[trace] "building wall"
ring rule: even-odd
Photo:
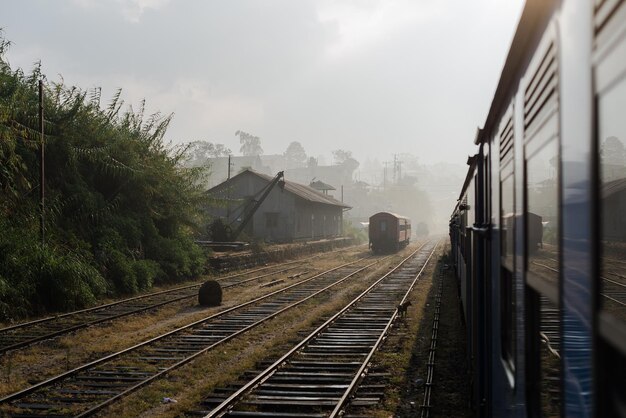
[[[276,185],[256,212],[244,231],[247,235],[273,242],[323,238],[324,237],[341,236],[342,214],[342,208],[340,207],[312,202],[305,200],[292,193],[285,191]],[[230,198],[230,207],[220,207],[212,208],[211,212],[212,216],[225,217],[229,214],[229,222],[235,221],[235,216],[241,216],[241,206],[245,200],[257,194],[267,185],[266,181],[252,174],[248,174],[232,179],[227,188],[226,184],[219,194],[218,198]]]
[[[342,235],[342,216],[343,212],[341,207],[319,204],[302,200],[303,199],[296,199],[295,230],[295,239],[317,239]]]

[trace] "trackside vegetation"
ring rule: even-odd
[[[46,80],[38,64],[30,74],[10,67],[5,55],[10,44],[0,31],[0,321],[4,322],[28,316],[86,307],[101,297],[133,293],[150,288],[154,283],[175,282],[201,274],[207,258],[191,239],[201,221],[202,187],[203,168],[184,168],[179,163],[184,156],[184,150],[171,148],[162,140],[172,116],[144,115],[143,102],[138,110],[124,110],[120,90],[108,104],[101,103],[100,89],[87,91]],[[45,244],[41,243],[39,231],[39,163],[40,141],[38,114],[38,80],[44,80],[45,184],[46,203]]]

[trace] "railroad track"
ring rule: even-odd
[[[214,348],[339,284],[385,259],[381,258],[372,261],[368,258],[361,258],[299,281],[289,286],[233,307],[162,335],[92,362],[0,399],[0,415],[20,417],[55,416],[88,416],[117,400]]]
[[[176,302],[197,297],[198,290],[202,283],[197,283],[166,290],[133,297],[111,303],[90,308],[22,323],[0,329],[0,356],[8,351],[23,348],[38,342],[50,339],[87,327],[126,316],[143,312]],[[303,262],[321,256],[317,254],[312,256],[292,261],[245,271],[217,278],[223,288],[229,288],[299,268]]]
[[[225,416],[234,417],[336,417],[343,413],[348,405],[357,406],[373,405],[379,402],[382,392],[380,388],[360,388],[357,396],[353,397],[367,372],[371,358],[382,343],[398,313],[397,306],[404,302],[435,250],[437,244],[430,242],[421,247],[373,284],[279,359],[238,389],[221,388],[216,391],[203,401],[204,410],[191,412],[209,418]]]
[[[107,321],[153,309],[168,304],[197,297],[198,290],[202,283],[198,283],[134,297],[103,305],[15,325],[0,329],[0,356],[8,351],[21,348],[83,328]],[[273,275],[299,268],[302,262],[310,258],[264,267],[235,274],[215,279],[221,284],[222,288],[229,288]]]
[[[209,259],[209,263],[214,270],[222,272],[228,272],[234,269],[249,268],[264,263],[270,262],[277,257],[283,257],[287,255],[291,257],[302,256],[306,254],[312,254],[316,252],[320,252],[337,251],[337,248],[352,245],[354,240],[349,238],[343,238],[312,242],[308,244],[286,247],[280,247],[257,253],[247,251],[226,257],[213,257]]]
[[[600,276],[602,283],[602,288],[600,294],[606,301],[603,302],[612,303],[620,307],[626,306],[626,276],[622,275],[622,274],[609,271],[603,271],[604,276]],[[552,272],[558,274],[558,269],[543,263],[533,262],[533,264]],[[558,265],[558,260],[553,258],[545,258],[543,259],[554,263]],[[612,262],[616,262],[619,260],[608,260]],[[615,279],[610,278],[605,276],[613,276]]]

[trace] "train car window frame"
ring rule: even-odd
[[[596,107],[596,126],[594,142],[596,147],[596,158],[598,209],[598,246],[599,250],[597,268],[599,278],[603,272],[602,259],[604,251],[602,243],[602,220],[604,208],[602,202],[603,176],[603,164],[601,160],[601,144],[603,132],[603,100],[620,89],[626,90],[626,35],[626,24],[622,23],[626,18],[626,4],[622,2],[605,2],[596,12],[596,37],[594,41],[594,91]],[[622,356],[626,357],[626,320],[618,320],[614,315],[605,310],[602,301],[602,286],[598,281],[597,292],[598,332],[602,338],[620,352]],[[626,137],[621,140],[626,143]]]
[[[562,185],[560,108],[559,49],[557,21],[552,21],[546,29],[519,87],[524,109],[519,109],[523,120],[522,173],[523,240],[525,248],[517,250],[523,252],[523,269],[525,288],[525,309],[524,313],[526,402],[528,406],[528,415],[534,417],[552,414],[555,409],[562,415],[563,404],[558,399],[562,399],[563,363],[562,358],[557,361],[557,372],[549,374],[558,379],[557,405],[550,405],[545,402],[546,378],[544,367],[552,367],[554,362],[546,364],[543,340],[543,314],[540,301],[544,298],[554,306],[561,317],[560,297],[562,282]],[[545,228],[550,221],[553,225],[554,235],[551,245],[544,252]],[[546,260],[535,268],[529,265],[540,256]],[[533,242],[537,242],[536,247],[532,247]],[[541,168],[540,172],[535,171],[537,167]],[[541,227],[536,229],[537,221]]]
[[[545,235],[545,227],[547,222],[543,221],[543,217],[536,218],[537,214],[531,213],[529,206],[530,199],[529,194],[529,180],[528,175],[530,171],[529,164],[547,150],[549,156],[551,151],[555,151],[552,158],[559,162],[560,154],[560,147],[558,136],[546,139],[539,144],[533,142],[536,146],[529,152],[525,152],[524,171],[524,218],[525,228],[524,232],[525,238],[525,264],[526,282],[536,290],[550,298],[553,303],[559,306],[559,288],[561,280],[560,264],[561,252],[561,218],[559,209],[561,205],[560,198],[560,168],[555,166],[556,180],[553,186],[555,192],[554,211],[556,219],[553,221],[555,234],[554,244],[550,244],[556,247],[556,258],[550,260],[556,261],[557,268],[552,267],[545,262],[536,264],[535,260],[544,261],[534,256],[534,251],[538,252],[543,250]],[[538,221],[542,223],[541,241],[531,254],[531,247],[536,238],[530,228]],[[543,269],[547,271],[542,277],[537,271]],[[540,267],[536,269],[529,265],[531,262]]]
[[[511,240],[512,246],[508,260],[504,257],[500,257],[500,311],[501,357],[507,369],[513,376],[516,370],[517,332],[516,324],[517,320],[516,307],[517,301],[515,287],[515,259],[514,255],[515,245],[514,232],[515,234],[515,214],[513,205],[512,220],[513,218],[512,227],[505,232],[511,235]],[[514,188],[514,173],[511,169],[511,171],[500,184],[500,189],[501,203],[504,195],[502,189],[506,180],[511,180]],[[500,214],[501,236],[501,241],[504,241],[502,235],[505,225],[502,209]],[[509,382],[514,386],[514,378]],[[513,190],[512,197],[514,203],[515,199]],[[510,264],[506,262],[510,260]],[[502,242],[501,245],[506,245]]]
[[[605,105],[610,105],[611,94],[626,88],[626,22],[626,1],[602,1],[594,8],[594,25],[596,29],[593,48],[593,75],[596,123],[593,143],[595,148],[596,222],[597,234],[595,238],[597,243],[596,282],[595,292],[597,324],[596,344],[597,352],[595,366],[597,370],[595,390],[598,396],[596,413],[600,416],[626,416],[626,405],[622,396],[626,389],[626,378],[624,374],[626,367],[626,321],[617,319],[613,313],[608,311],[603,303],[603,284],[601,280],[609,266],[604,257],[608,252],[604,245],[605,237],[603,233],[606,214],[605,203],[602,198],[605,193],[601,143],[607,141],[609,132],[605,132]],[[617,186],[615,193],[621,192]]]
[[[523,94],[524,104],[522,111],[524,117],[523,162],[523,172],[524,244],[524,264],[525,282],[534,289],[550,298],[559,307],[560,298],[562,239],[562,231],[560,211],[561,207],[561,181],[562,177],[560,160],[561,152],[561,135],[559,113],[560,103],[558,61],[558,50],[559,46],[556,25],[552,24],[546,31],[527,74],[523,78],[521,94]],[[529,163],[550,147],[555,147],[556,151],[552,159],[556,162],[553,185],[555,192],[553,228],[557,230],[555,235],[556,256],[551,262],[556,262],[556,269],[544,262],[540,266],[546,270],[545,277],[552,276],[555,283],[551,283],[530,268],[529,264],[531,258],[530,243],[536,232],[531,231],[531,223],[535,224],[538,219],[529,215],[529,176],[530,172]],[[541,242],[537,251],[543,250],[546,223],[540,215],[541,229]]]
[[[499,219],[501,231],[500,233],[501,245],[501,264],[512,272],[515,272],[515,216],[515,175],[512,163],[508,163],[505,167],[501,169],[500,188],[500,214]],[[505,213],[504,202],[507,197],[511,198],[510,205],[511,212]],[[504,184],[510,182],[511,188],[509,197],[504,191],[509,187]],[[505,225],[507,217],[511,219],[510,226]]]

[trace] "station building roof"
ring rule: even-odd
[[[283,189],[297,196],[302,199],[310,202],[330,205],[350,209],[350,206],[318,191],[308,186],[284,179],[284,185]],[[251,169],[246,169],[234,176],[230,179],[214,187],[207,192],[211,193],[216,192],[223,188],[226,184],[234,182],[237,178],[248,175],[253,175],[265,180],[269,183],[273,180],[273,176],[271,176],[257,172]]]

